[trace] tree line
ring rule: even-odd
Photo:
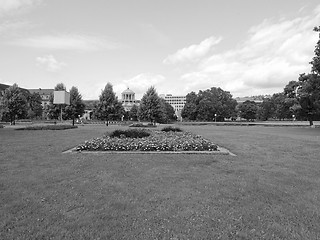
[[[193,92],[188,93],[186,97],[186,102],[181,114],[184,120],[197,121],[223,121],[226,119],[230,119],[234,120],[238,117],[251,121],[258,119],[263,121],[272,119],[283,120],[287,119],[308,120],[312,126],[314,120],[320,120],[320,35],[314,51],[315,55],[310,62],[311,66],[311,73],[301,73],[297,80],[290,81],[284,88],[282,92],[273,94],[270,98],[264,98],[262,102],[258,103],[249,100],[239,104],[237,102],[230,93],[220,88],[213,87],[204,91],[200,90],[197,94]],[[142,98],[139,106],[134,105],[129,112],[125,112],[121,102],[116,96],[111,83],[107,83],[105,87],[101,92],[98,103],[94,107],[93,118],[100,120],[106,121],[127,119],[134,120],[144,120],[152,122],[166,123],[175,121],[177,117],[172,106],[163,99],[159,97],[156,90],[153,86],[148,89]],[[44,116],[49,119],[58,119],[61,110],[61,106],[53,104],[53,95],[50,95],[49,104],[43,108],[41,104],[41,96],[37,93],[31,94],[27,91],[21,89],[16,84],[6,89],[0,96],[0,120],[13,122],[17,119],[30,118],[28,119],[40,118]],[[62,106],[62,119],[72,119],[73,123],[76,118],[83,115],[85,107],[81,95],[76,87],[70,88],[70,105]],[[67,89],[63,83],[60,83],[53,89],[57,91]],[[312,30],[316,32],[320,32],[320,27],[316,27]]]
[[[84,114],[85,105],[81,95],[78,90],[78,88],[73,86],[69,91],[70,93],[70,104],[62,105],[54,104],[54,97],[53,92],[50,96],[47,106],[42,106],[42,100],[39,93],[31,93],[24,89],[19,88],[17,84],[13,84],[13,85],[4,90],[4,92],[0,94],[0,120],[10,122],[14,124],[16,120],[23,119],[45,119],[58,120],[62,111],[62,120],[73,120],[73,123]],[[99,120],[105,121],[136,120],[150,121],[152,123],[168,123],[176,120],[175,109],[163,99],[159,97],[156,90],[153,86],[149,88],[142,98],[139,106],[134,105],[129,112],[125,111],[122,105],[122,102],[118,100],[114,91],[111,83],[107,83],[105,87],[101,92],[98,103],[94,104],[93,118]],[[66,91],[66,87],[63,83],[59,83],[54,87],[54,91]]]

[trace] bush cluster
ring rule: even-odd
[[[155,127],[157,126],[151,123],[146,124],[140,123],[134,123],[128,126],[131,127],[143,127],[144,128],[149,127],[147,128],[152,127],[150,128]]]
[[[169,132],[171,131],[172,132],[182,132],[182,129],[178,128],[180,127],[175,127],[169,126],[164,128],[160,131]]]
[[[84,150],[89,151],[217,151],[217,145],[207,140],[202,138],[201,136],[192,134],[187,132],[174,132],[154,131],[150,131],[150,136],[142,138],[114,138],[107,136],[100,138],[93,139],[82,144],[76,147],[76,151],[80,151]]]
[[[146,129],[130,129],[126,130],[117,130],[113,131],[110,135],[111,138],[116,138],[114,137],[121,138],[139,138],[148,137],[150,134],[150,132],[145,130]]]
[[[4,126],[0,124],[0,128],[4,128]]]
[[[78,128],[77,126],[67,125],[44,125],[42,126],[29,126],[21,128],[17,128],[14,130],[62,130]]]

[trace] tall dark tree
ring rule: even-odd
[[[160,102],[161,106],[162,114],[161,118],[159,120],[160,123],[169,123],[175,121],[176,121],[177,117],[176,117],[174,108],[166,101],[162,98],[160,98]]]
[[[139,115],[139,119],[143,120],[147,120],[151,122],[152,123],[156,121],[158,123],[162,116],[161,103],[160,97],[158,95],[155,88],[152,85],[143,96],[140,103],[138,114]]]
[[[270,98],[264,98],[262,103],[258,106],[257,113],[257,118],[263,121],[265,121],[274,116],[274,109],[272,101]]]
[[[239,105],[238,108],[239,114],[241,118],[245,118],[248,121],[256,119],[256,114],[258,109],[256,103],[253,101],[247,100]]]
[[[7,117],[10,121],[11,124],[15,124],[15,120],[18,119],[24,118],[27,116],[27,112],[28,108],[27,99],[25,93],[19,88],[17,84],[13,84],[13,85],[6,89],[5,90],[2,98],[3,110],[3,115]]]
[[[28,94],[27,100],[29,105],[28,116],[28,118],[32,118],[31,119],[35,118],[39,118],[41,117],[43,112],[42,101],[40,94],[35,92],[36,93]]]
[[[197,116],[197,104],[198,106],[197,99],[197,95],[195,92],[191,92],[186,95],[186,102],[182,110],[181,114],[182,118],[184,118],[190,120],[196,120]]]
[[[113,87],[111,83],[107,83],[104,89],[99,97],[99,103],[98,103],[94,113],[96,118],[98,119],[107,121],[112,120],[119,120],[123,114],[124,112],[121,102],[119,102],[113,90]]]
[[[138,119],[138,109],[139,109],[137,105],[133,105],[129,112],[129,118],[130,120],[137,121]]]
[[[72,122],[74,126],[74,121],[78,116],[82,116],[84,112],[85,106],[85,105],[83,102],[82,97],[78,90],[78,88],[73,86],[70,90],[70,105],[66,106],[65,111],[65,115],[67,119],[72,119]]]

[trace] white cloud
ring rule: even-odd
[[[90,51],[94,51],[103,49],[110,50],[115,49],[121,47],[121,45],[117,43],[106,40],[108,39],[92,36],[85,35],[67,34],[62,35],[46,35],[20,39],[13,41],[10,44],[26,47],[39,48],[54,50],[73,50]]]
[[[304,17],[298,17],[294,19],[280,19],[277,21],[265,20],[260,24],[253,27],[248,31],[247,39],[237,46],[219,54],[214,54],[207,57],[203,57],[195,67],[180,77],[181,84],[183,82],[185,89],[206,89],[212,87],[220,87],[236,96],[251,95],[280,92],[290,80],[297,80],[300,73],[309,72],[311,67],[309,63],[314,55],[314,48],[318,39],[318,34],[312,31],[313,27],[317,25],[320,21],[320,4],[315,10]],[[182,51],[179,49],[174,60],[187,59],[187,57],[182,57]]]
[[[62,68],[66,66],[66,63],[57,61],[52,55],[46,55],[48,56],[39,57],[38,56],[36,60],[37,64],[37,65],[45,67],[46,70],[50,72],[57,72],[61,70]]]
[[[0,0],[0,15],[2,14],[6,14],[10,13],[14,11],[19,11],[24,9],[25,8],[31,7],[40,3],[42,1],[40,0]]]
[[[147,90],[150,87],[154,85],[159,95],[160,93],[164,92],[163,86],[166,79],[164,76],[155,74],[147,73],[142,73],[130,79],[124,80],[121,83],[114,85],[114,90],[117,94],[118,97],[121,97],[121,93],[129,87],[130,89],[134,91],[136,95],[136,99],[140,99]]]
[[[195,44],[185,48],[183,48],[179,50],[175,53],[171,55],[170,55],[162,62],[169,64],[173,64],[186,61],[193,61],[204,56],[211,50],[213,46],[219,43],[222,39],[221,37],[209,37],[201,42],[199,45]]]
[[[9,35],[16,34],[17,32],[21,33],[22,30],[26,30],[30,29],[34,27],[34,25],[27,21],[5,21],[1,23],[0,24],[0,36],[5,36],[7,37]]]

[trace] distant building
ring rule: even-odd
[[[36,93],[38,93],[40,96],[42,100],[42,107],[45,108],[49,103],[50,95],[53,94],[54,90],[55,89],[43,89],[40,88],[36,89],[28,89],[28,90],[31,94]]]
[[[121,93],[121,101],[125,111],[130,111],[133,106],[135,105],[139,106],[140,102],[140,101],[135,99],[135,93],[131,90],[128,87],[126,90]]]
[[[160,94],[159,96],[165,100],[167,102],[174,108],[176,116],[177,116],[178,120],[182,120],[181,114],[182,108],[183,110],[185,103],[186,105],[186,96],[174,96],[171,94]]]
[[[237,102],[239,104],[249,100],[250,101],[254,101],[254,102],[259,104],[263,102],[264,99],[269,98],[270,100],[271,96],[272,95],[260,95],[256,96],[252,96],[248,97],[249,96],[243,97],[236,97],[235,99]]]

